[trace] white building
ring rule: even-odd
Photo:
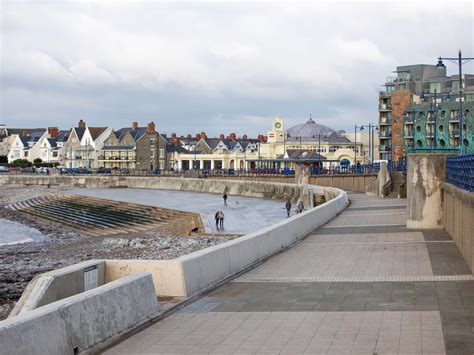
[[[112,127],[88,127],[85,121],[80,120],[77,127],[72,128],[62,150],[63,159],[60,163],[69,168],[76,168],[80,167],[95,168],[99,167],[98,159],[100,155],[105,141],[112,131]]]

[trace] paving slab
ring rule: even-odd
[[[406,200],[378,199],[360,194],[350,194],[351,205],[333,221],[313,232],[305,239],[290,249],[267,260],[261,265],[138,334],[146,341],[140,344],[135,336],[110,349],[107,354],[130,353],[139,349],[145,353],[164,353],[168,352],[222,354],[454,354],[474,354],[474,278],[446,231],[434,230],[408,230],[403,223]]]

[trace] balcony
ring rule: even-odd
[[[388,131],[388,132],[381,131],[379,134],[379,138],[384,139],[388,139],[392,137],[392,133]]]
[[[379,151],[382,152],[391,152],[392,149],[391,146],[380,146],[380,147]]]
[[[459,137],[460,130],[458,129],[453,129],[450,131],[450,135],[453,137]]]
[[[379,125],[389,126],[390,124],[390,119],[387,117],[380,117],[379,120]]]
[[[113,156],[99,156],[98,160],[101,161],[135,161],[136,158],[135,157]]]
[[[391,105],[387,104],[379,104],[379,111],[391,111]]]

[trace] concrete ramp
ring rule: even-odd
[[[154,230],[173,235],[189,235],[192,229],[198,227],[200,232],[205,232],[203,223],[199,214],[195,213],[115,201],[85,196],[60,194],[35,198],[9,205],[8,208],[42,219],[46,220],[77,231],[86,235],[95,236],[148,231]]]

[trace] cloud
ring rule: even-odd
[[[128,126],[131,120],[145,121],[154,119],[162,131],[184,133],[204,130],[210,134],[233,131],[252,135],[268,131],[271,117],[280,114],[286,118],[288,126],[305,121],[311,112],[315,120],[338,129],[349,128],[354,124],[377,120],[377,93],[385,79],[399,65],[435,62],[437,56],[455,54],[460,46],[466,53],[474,54],[472,7],[470,3],[436,4],[428,8],[411,4],[408,12],[406,4],[346,3],[299,4],[243,3],[95,2],[77,2],[39,3],[6,1],[2,3],[1,27],[0,104],[1,120],[10,125],[56,125],[67,127],[81,117],[95,124],[109,124],[115,127]],[[473,72],[472,64],[465,69]]]

